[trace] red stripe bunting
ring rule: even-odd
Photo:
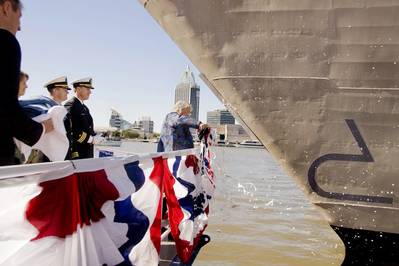
[[[164,191],[167,202],[168,214],[170,227],[172,236],[175,241],[176,249],[178,255],[183,263],[187,263],[192,255],[193,247],[188,240],[186,241],[179,238],[180,234],[179,223],[184,219],[184,215],[177,198],[173,187],[176,181],[172,174],[170,172],[167,164],[165,161],[164,176],[163,180],[164,184]],[[193,161],[191,158],[187,163],[188,155],[185,164],[192,165]]]
[[[26,217],[29,222],[38,229],[39,233],[33,240],[49,236],[54,236],[62,238],[72,234],[77,230],[78,226],[89,225],[94,222],[96,222],[105,217],[101,210],[104,203],[109,200],[115,200],[119,197],[119,193],[112,183],[108,180],[104,169],[99,171],[80,173],[71,175],[63,178],[39,183],[43,189],[40,194],[31,200],[28,204],[26,212]]]
[[[162,196],[160,196],[158,200],[158,207],[155,219],[150,229],[150,237],[153,244],[157,250],[158,254],[160,254],[160,246],[161,240],[160,236],[161,228],[161,222],[162,200]],[[162,181],[164,172],[163,169],[163,164],[164,160],[161,158],[163,157],[153,158],[154,163],[154,167],[152,172],[149,178],[152,182],[156,184],[160,191],[160,195],[162,195],[163,191],[163,185]]]

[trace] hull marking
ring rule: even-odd
[[[317,194],[322,197],[341,200],[364,202],[368,202],[389,204],[393,204],[393,198],[376,196],[360,195],[336,192],[332,192],[323,190],[318,184],[316,180],[316,176],[318,167],[322,164],[329,161],[337,161],[360,162],[375,162],[360,132],[355,123],[353,119],[345,119],[346,122],[361,151],[361,154],[340,154],[336,153],[326,154],[316,159],[311,165],[308,171],[308,181],[311,188]]]

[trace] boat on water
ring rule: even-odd
[[[214,145],[216,146],[225,147],[235,147],[235,144],[228,142],[227,142],[224,140],[218,140],[220,141],[216,141]]]
[[[139,0],[147,10],[200,71],[202,79],[225,104],[246,129],[253,133],[295,181],[313,204],[319,208],[328,222],[345,244],[347,254],[343,265],[399,265],[399,203],[398,199],[399,147],[399,37],[397,33],[399,29],[399,0],[359,1],[325,0],[302,0],[292,1],[270,0],[237,0],[225,1],[203,0]]]
[[[237,143],[237,147],[242,147],[259,148],[263,148],[262,142],[261,144],[259,141],[255,140],[246,140],[244,141],[243,141],[238,144]]]
[[[122,143],[122,142],[121,138],[106,138],[104,141],[96,145],[99,146],[105,146],[116,147],[120,147]]]
[[[96,145],[99,146],[105,146],[116,147],[120,147],[122,143],[122,141],[121,140],[117,141],[119,140],[105,140],[105,141],[99,144]]]

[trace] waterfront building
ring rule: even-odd
[[[212,126],[216,126],[229,124],[234,125],[235,123],[235,119],[233,115],[227,110],[215,110],[213,111],[208,111],[207,114],[207,124],[211,125]]]
[[[137,124],[138,124],[138,128],[139,126],[146,134],[148,133],[152,134],[154,131],[154,121],[152,121],[150,117],[149,117],[143,116],[145,117],[140,118]]]
[[[122,117],[120,113],[113,109],[111,109],[111,116],[109,122],[110,127],[114,127],[119,129],[121,125],[121,121]]]
[[[123,119],[122,115],[117,111],[115,109],[111,109],[111,116],[109,122],[110,127],[113,127],[118,129],[119,130],[123,130],[128,129],[132,127],[132,124],[128,121]]]
[[[196,121],[200,120],[199,119],[199,107],[200,93],[200,89],[199,85],[196,84],[195,80],[194,75],[188,65],[187,68],[184,72],[182,76],[181,82],[176,86],[175,91],[175,103],[182,100],[187,102],[191,104],[192,108],[192,110],[191,117]]]
[[[237,124],[222,124],[214,127],[216,131],[217,140],[219,141],[223,141],[227,143],[239,143],[246,140],[252,139],[256,139],[247,134],[247,133],[241,125]]]
[[[227,143],[239,143],[246,140],[254,138],[247,134],[247,133],[241,125],[235,123],[235,119],[233,115],[226,109],[216,109],[218,110],[208,111],[207,114],[207,122],[210,126],[216,130],[217,140]]]

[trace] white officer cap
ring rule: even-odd
[[[88,88],[94,89],[94,87],[92,85],[92,78],[88,77],[89,78],[85,78],[74,81],[72,84],[74,88],[81,86],[86,87],[90,87]]]
[[[60,87],[65,88],[69,90],[71,90],[72,89],[68,87],[68,83],[67,78],[66,76],[62,76],[50,81],[43,86],[49,90],[49,91],[56,87]]]

